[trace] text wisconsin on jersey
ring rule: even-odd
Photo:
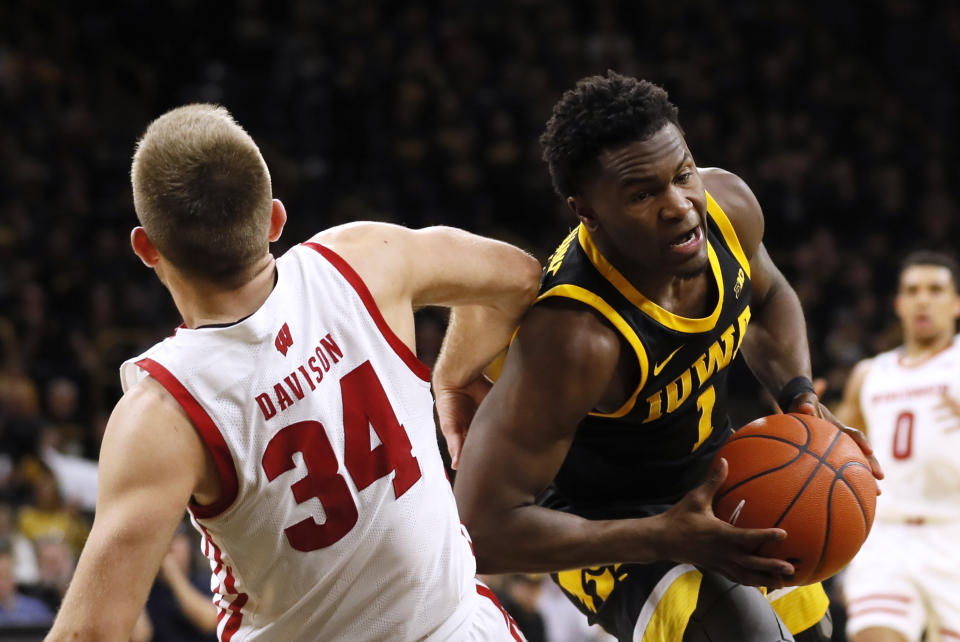
[[[316,390],[316,385],[322,381],[325,373],[343,357],[343,353],[329,332],[315,348],[314,353],[305,363],[297,367],[281,381],[273,384],[272,395],[268,392],[264,392],[256,396],[256,401],[266,421],[272,418],[280,411],[284,411],[297,401],[303,399],[306,393]]]

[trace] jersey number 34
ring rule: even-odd
[[[321,549],[334,544],[348,533],[358,521],[358,510],[345,478],[339,472],[339,464],[323,425],[316,421],[302,421],[284,427],[269,441],[262,459],[262,467],[271,482],[283,473],[295,468],[293,453],[301,452],[308,473],[290,487],[298,504],[315,498],[320,501],[326,513],[326,520],[322,525],[309,517],[284,529],[288,541],[294,549],[305,552]],[[422,475],[406,432],[394,413],[381,383],[370,362],[366,361],[340,379],[345,435],[344,463],[358,491],[394,471],[393,485],[395,498],[402,496]],[[375,448],[371,448],[370,425],[382,443]]]

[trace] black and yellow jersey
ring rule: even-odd
[[[538,301],[557,296],[577,300],[598,311],[624,338],[635,353],[641,375],[631,395],[621,407],[610,413],[591,412],[579,425],[570,450],[551,488],[540,499],[541,504],[595,519],[649,515],[653,506],[673,503],[701,482],[716,452],[731,433],[726,405],[728,367],[739,349],[750,318],[750,266],[728,217],[708,193],[707,242],[709,278],[713,279],[716,304],[709,316],[694,319],[675,315],[643,296],[600,252],[583,225],[575,228],[557,249],[544,271]]]

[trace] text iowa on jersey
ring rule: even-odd
[[[732,324],[723,331],[718,339],[711,344],[706,351],[693,361],[693,365],[686,369],[677,377],[645,398],[648,410],[644,423],[652,422],[677,410],[690,396],[693,391],[693,376],[696,375],[698,390],[716,373],[727,367],[739,350],[751,316],[750,308],[746,307]]]

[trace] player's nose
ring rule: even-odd
[[[677,186],[671,184],[666,190],[664,194],[664,201],[660,211],[660,216],[665,220],[683,219],[688,216],[693,208],[693,204],[686,196],[685,192]]]

